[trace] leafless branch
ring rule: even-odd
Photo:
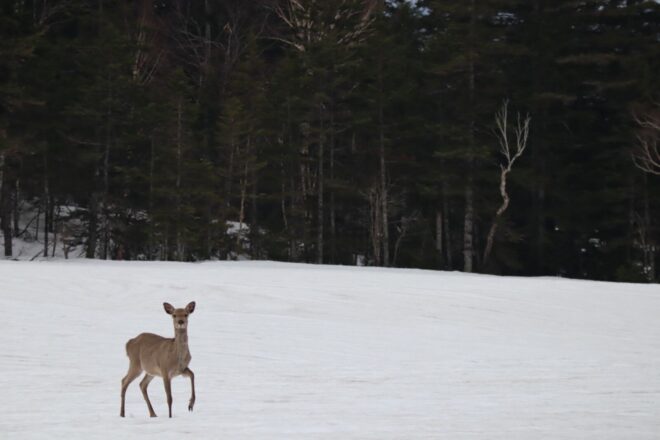
[[[484,263],[487,263],[491,253],[496,233],[500,219],[509,205],[510,199],[506,188],[508,175],[511,171],[514,163],[521,156],[525,150],[528,142],[531,117],[527,114],[524,119],[518,113],[517,118],[516,126],[512,128],[515,143],[512,148],[509,136],[510,128],[509,129],[508,104],[508,100],[505,100],[500,110],[496,113],[495,118],[496,127],[495,132],[499,142],[500,152],[505,159],[505,163],[500,165],[500,194],[502,198],[502,202],[495,215],[487,237],[487,242],[483,258]]]
[[[79,145],[96,146],[104,146],[105,144],[100,142],[96,142],[88,140],[82,139],[77,138],[66,133],[64,131],[58,130],[58,133],[66,140],[71,143]]]
[[[637,144],[632,153],[632,159],[635,166],[645,172],[656,175],[660,175],[660,105],[657,110],[647,112],[641,117],[635,114],[633,116],[638,125]]]
[[[355,7],[358,3],[347,0],[343,0],[331,15],[324,12],[322,3],[312,0],[287,0],[284,6],[275,7],[275,13],[289,29],[291,33],[288,37],[273,37],[272,39],[285,43],[303,52],[312,44],[334,38],[337,45],[350,47],[364,41],[369,32],[374,19],[370,12]]]
[[[512,151],[509,139],[508,116],[508,100],[505,100],[501,108],[496,114],[495,120],[496,122],[496,135],[498,138],[500,146],[500,152],[506,160],[505,165],[501,165],[502,169],[510,172],[514,163],[523,153],[527,145],[529,133],[529,126],[532,119],[528,114],[523,121],[520,114],[517,115],[517,121],[516,125],[513,129],[513,133],[515,137],[515,141],[514,150]]]

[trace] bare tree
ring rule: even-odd
[[[647,173],[660,175],[660,104],[654,111],[650,111],[641,116],[633,115],[639,127],[637,135],[637,146],[632,155],[633,162],[638,168]]]
[[[374,182],[364,194],[368,200],[369,204],[369,230],[373,252],[373,259],[374,265],[379,266],[382,264],[382,235],[381,210],[383,205],[381,201],[382,196],[381,187],[378,183]]]
[[[632,154],[633,163],[638,168],[645,172],[644,179],[643,203],[644,209],[643,215],[635,214],[635,225],[638,247],[642,250],[644,274],[650,282],[656,278],[655,255],[657,248],[652,236],[652,217],[650,213],[647,174],[660,175],[660,104],[656,104],[656,107],[644,113],[640,116],[635,113],[634,118],[638,126],[637,135],[637,145]]]
[[[67,223],[66,221],[60,220],[56,227],[60,232],[61,242],[61,246],[65,259],[67,259],[71,251],[81,242],[80,237],[81,231],[74,225]]]
[[[636,246],[641,250],[642,256],[642,270],[644,275],[649,282],[654,282],[656,273],[655,254],[657,247],[653,238],[651,217],[649,214],[649,207],[648,198],[645,193],[644,202],[644,210],[642,214],[635,212],[633,215],[633,221],[635,238],[634,239]]]
[[[302,52],[306,51],[312,44],[331,39],[339,46],[346,46],[350,47],[363,42],[368,35],[374,19],[372,15],[374,9],[373,4],[363,4],[359,1],[353,0],[338,0],[332,4],[316,0],[288,0],[275,9],[276,14],[286,25],[290,31],[290,36],[273,38],[291,46]]]
[[[500,219],[510,204],[510,199],[507,190],[507,176],[511,171],[514,163],[523,153],[527,146],[531,117],[527,114],[524,119],[518,113],[515,127],[509,129],[508,106],[508,100],[505,100],[500,110],[496,113],[495,118],[496,126],[495,133],[499,141],[499,153],[504,157],[504,164],[500,164],[500,183],[499,187],[502,200],[501,204],[496,212],[487,237],[487,242],[483,257],[483,263],[486,264],[491,254],[495,235],[497,230]],[[513,131],[514,140],[509,137],[510,131]]]
[[[132,69],[132,78],[137,84],[144,85],[149,84],[160,65],[165,53],[163,42],[164,38],[163,25],[159,21],[152,1],[142,0],[136,5],[137,13],[137,25],[132,36],[136,44],[136,49]]]
[[[396,228],[398,234],[397,238],[395,242],[394,251],[392,261],[392,265],[396,266],[401,244],[407,235],[411,228],[419,219],[420,215],[419,211],[416,210],[408,215],[403,215],[400,220]]]

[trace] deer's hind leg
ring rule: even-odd
[[[153,376],[146,373],[140,383],[140,388],[142,392],[144,398],[148,406],[150,417],[157,417],[154,411],[147,393],[147,388],[154,376]]]
[[[128,371],[126,375],[121,382],[122,386],[121,391],[121,403],[120,416],[123,417],[125,416],[125,397],[126,391],[130,383],[138,377],[142,371],[139,363],[130,362]]]

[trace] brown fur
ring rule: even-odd
[[[188,367],[191,358],[188,346],[187,326],[188,322],[188,315],[194,311],[195,303],[191,302],[184,308],[175,309],[168,303],[163,304],[166,312],[172,316],[175,333],[175,338],[166,338],[150,333],[143,333],[125,343],[126,352],[129,359],[129,367],[126,376],[122,379],[120,416],[125,417],[125,396],[126,390],[130,383],[144,371],[145,375],[140,383],[140,387],[151,417],[156,417],[147,393],[147,387],[155,375],[163,378],[168,403],[169,417],[172,417],[171,379],[176,376],[183,375],[190,378],[192,391],[188,409],[192,412],[195,401],[194,374]]]

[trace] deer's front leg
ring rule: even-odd
[[[187,376],[190,378],[191,382],[191,397],[189,403],[189,408],[188,406],[189,411],[193,411],[193,409],[195,401],[195,392],[194,377],[194,373],[188,368],[187,368],[183,371],[183,375]]]
[[[164,376],[163,379],[166,393],[169,412],[169,416],[171,419],[172,415],[172,403],[171,384],[171,380],[168,376]]]

